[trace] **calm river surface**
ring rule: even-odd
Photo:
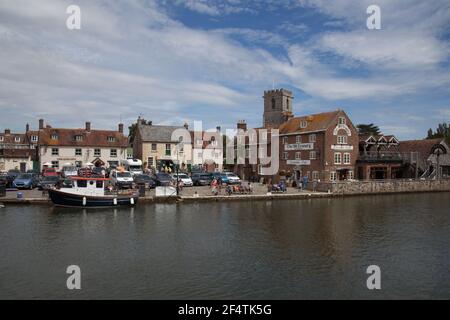
[[[87,211],[71,209],[57,209],[44,206],[20,206],[8,205],[0,210],[0,298],[66,299],[79,298],[148,299],[336,299],[423,298],[450,298],[450,193],[354,197],[339,199],[325,199],[189,204],[141,205],[134,209]],[[66,267],[77,264],[81,269],[81,291],[69,291],[66,286]],[[366,267],[377,264],[381,269],[381,291],[369,291],[366,286]]]

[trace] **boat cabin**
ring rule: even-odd
[[[105,178],[83,177],[71,177],[70,179],[72,182],[72,187],[64,187],[59,190],[66,192],[79,195],[92,196],[105,196],[105,187],[107,187],[110,179]]]

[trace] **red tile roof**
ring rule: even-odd
[[[39,145],[51,146],[92,147],[109,147],[126,148],[128,145],[128,140],[126,136],[118,131],[106,130],[92,130],[88,131],[85,129],[71,129],[51,128],[47,127],[39,131]],[[83,140],[77,141],[75,136],[81,136]],[[116,141],[108,141],[108,137],[113,137]],[[57,135],[58,139],[52,139],[51,135]]]
[[[286,122],[282,124],[279,128],[280,134],[299,133],[306,132],[323,131],[327,129],[335,118],[337,117],[341,110],[337,110],[335,111],[329,112],[310,115],[298,117],[293,118]],[[306,128],[301,128],[300,125],[302,121],[307,121],[307,125]]]

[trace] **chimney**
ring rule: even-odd
[[[28,122],[26,125],[26,132],[30,132],[29,131],[30,128]]]
[[[247,129],[247,124],[245,120],[239,120],[237,123],[237,127],[238,131],[240,129],[246,131]]]
[[[187,131],[189,128],[189,126],[187,122],[184,123],[184,127]]]
[[[118,131],[121,133],[123,133],[124,125],[121,123],[119,123],[118,127]]]
[[[6,134],[4,135],[8,135],[12,132],[11,131],[10,129],[5,129],[4,133]]]
[[[85,128],[87,132],[90,132],[91,130],[91,123],[90,122],[86,122],[85,124]]]
[[[40,131],[42,129],[44,129],[44,119],[39,119],[39,127]]]

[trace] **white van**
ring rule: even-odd
[[[129,171],[133,176],[135,175],[139,175],[143,174],[143,170],[142,161],[138,159],[129,159],[125,160],[121,160],[120,162],[120,166],[124,167],[126,171]]]
[[[111,173],[110,178],[113,185],[120,189],[129,188],[133,188],[133,178],[132,174],[128,171],[123,171],[113,170]]]

